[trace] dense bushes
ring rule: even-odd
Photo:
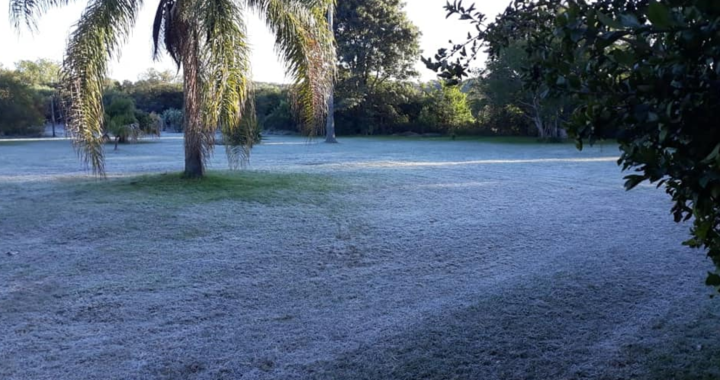
[[[45,120],[53,120],[60,121],[62,116],[58,105],[51,103],[57,101],[55,86],[58,80],[59,67],[57,63],[47,60],[39,60],[37,61],[21,61],[17,63],[15,70],[5,70],[0,66],[0,136],[39,136],[43,134]]]
[[[255,107],[258,125],[261,130],[279,130],[298,131],[298,126],[295,120],[291,109],[289,91],[285,86],[261,83],[256,85],[255,94]]]
[[[170,108],[162,112],[161,117],[162,122],[163,130],[172,130],[178,132],[183,132],[183,113],[180,109]]]
[[[38,136],[42,134],[44,130],[43,124],[42,99],[40,99],[39,94],[10,72],[0,71],[0,136]]]
[[[335,116],[337,135],[377,135],[400,134],[409,132],[422,133],[504,135],[528,135],[536,133],[522,108],[514,100],[503,97],[512,91],[503,90],[503,86],[515,85],[498,75],[506,72],[495,67],[497,80],[487,74],[458,87],[443,87],[435,81],[424,85],[411,82],[414,73],[406,70],[394,71],[386,79],[366,83],[359,81],[347,70],[337,83]],[[155,135],[161,130],[183,132],[182,86],[172,73],[149,70],[136,82],[107,81],[103,101],[107,112],[106,131],[111,135],[129,135],[121,130],[127,125],[138,124],[139,130]],[[8,89],[0,117],[5,121],[0,134],[9,135],[37,135],[43,133],[43,121],[55,120],[62,123],[62,114],[53,82],[57,81],[57,64],[47,61],[19,63],[20,70],[4,72],[4,86],[13,88],[20,98],[12,102],[7,101]],[[263,83],[256,83],[254,95],[257,124],[261,130],[300,132],[292,110],[292,101],[289,86]],[[406,55],[413,55],[415,50],[410,48]],[[11,86],[8,78],[15,78]]]
[[[425,104],[420,113],[418,121],[423,128],[432,129],[437,132],[455,135],[460,131],[468,129],[475,121],[468,104],[467,95],[461,91],[459,87],[442,85],[440,88],[432,87],[426,91],[427,97]]]
[[[149,113],[137,109],[132,98],[124,94],[115,93],[105,97],[105,134],[108,139],[113,138],[116,143],[123,143],[132,142],[137,140],[144,135],[149,135],[160,136],[160,131],[161,119],[156,113]]]

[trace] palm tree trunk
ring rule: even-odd
[[[326,123],[326,143],[338,143],[336,136],[335,128],[334,111],[334,83],[330,89],[330,93],[328,99],[328,111]],[[327,17],[330,30],[331,33],[334,33],[333,16],[334,8],[332,4],[329,7]]]
[[[182,64],[184,84],[184,112],[183,116],[185,156],[185,164],[184,177],[189,178],[200,178],[204,176],[205,169],[203,159],[203,138],[202,117],[200,107],[200,85],[198,82],[198,77],[199,63],[197,57],[197,42],[191,37],[185,43],[182,59]]]
[[[331,92],[328,99],[328,111],[326,129],[326,138],[325,143],[338,143],[336,137],[334,117],[334,94]]]

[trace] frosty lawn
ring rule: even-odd
[[[667,196],[649,186],[625,193],[612,144],[578,152],[570,145],[516,144],[487,141],[443,141],[345,138],[340,145],[308,144],[304,139],[272,138],[256,149],[246,173],[224,172],[224,152],[216,152],[211,177],[202,181],[181,181],[182,140],[173,138],[107,150],[109,181],[87,179],[67,141],[0,144],[0,378],[5,379],[599,379],[713,379],[719,376],[720,345],[712,334],[720,323],[720,306],[702,282],[710,264],[699,253],[681,247],[688,226],[672,224]]]

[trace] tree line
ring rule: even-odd
[[[488,62],[488,69],[478,72],[461,86],[450,86],[438,81],[420,84],[415,66],[420,59],[419,41],[421,33],[406,15],[403,2],[399,0],[348,0],[337,3],[333,28],[337,48],[334,114],[337,135],[434,134],[469,135],[537,136],[543,138],[564,138],[558,121],[567,105],[548,107],[539,106],[521,90],[520,81],[514,74],[523,63],[519,56],[500,61]],[[105,108],[105,132],[123,134],[123,126],[137,123],[146,132],[156,130],[149,124],[158,123],[161,130],[182,132],[183,80],[171,72],[159,72],[151,69],[139,76],[137,81],[105,81],[103,88],[103,104]],[[13,101],[18,112],[4,112],[6,121],[0,127],[0,133],[6,135],[35,135],[42,132],[41,123],[52,122],[47,108],[52,104],[49,97],[58,85],[58,64],[43,59],[35,62],[21,61],[14,70],[2,70],[2,78],[19,78],[14,81],[7,79],[0,80],[0,88],[25,101]],[[303,123],[296,111],[296,98],[290,85],[255,83],[252,88],[258,130],[303,132]],[[55,72],[50,77],[37,74],[31,82],[21,79],[29,66],[39,66]],[[37,83],[27,88],[21,83]],[[58,109],[57,122],[63,121]]]

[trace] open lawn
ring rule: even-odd
[[[709,299],[712,290],[702,285],[711,263],[700,253],[681,246],[690,225],[673,224],[668,196],[649,185],[625,193],[613,145],[577,151],[569,144],[351,138],[337,145],[309,144],[302,138],[272,137],[256,149],[246,172],[227,173],[221,146],[211,164],[211,177],[201,181],[181,181],[183,140],[173,137],[107,150],[108,181],[88,178],[67,140],[0,144],[0,379],[648,379],[720,379],[720,300]]]

